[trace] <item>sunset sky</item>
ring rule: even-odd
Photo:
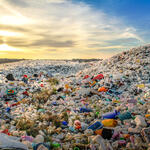
[[[118,53],[140,45],[149,44],[150,38],[150,0],[0,0],[0,58],[17,58],[40,59],[61,59],[84,58],[107,58]]]

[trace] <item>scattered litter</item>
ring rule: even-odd
[[[64,61],[34,60],[25,60],[13,63],[11,65],[3,64],[0,65],[0,144],[0,149],[37,150],[50,150],[54,149],[75,150],[94,150],[98,149],[105,150],[125,150],[129,149],[136,150],[148,150],[150,141],[150,46],[145,46],[143,47],[135,48],[117,55],[109,59],[101,61],[84,62]]]

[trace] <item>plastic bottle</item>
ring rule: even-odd
[[[102,121],[102,123],[104,126],[105,127],[115,127],[117,125],[117,121],[113,119],[106,119]]]
[[[125,120],[133,118],[132,117],[132,116],[130,112],[125,112],[125,113],[118,115],[118,117],[121,121]]]
[[[92,112],[92,109],[88,108],[86,108],[82,107],[81,109],[80,107],[80,113],[88,112]]]
[[[117,115],[119,115],[121,113],[116,110],[113,111],[115,112],[110,112],[102,115],[102,119],[115,119]]]

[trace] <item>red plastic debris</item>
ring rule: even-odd
[[[89,75],[85,75],[83,79],[86,79],[90,77]]]
[[[28,92],[26,90],[25,92],[24,90],[23,95],[29,96]]]
[[[39,86],[44,87],[44,85],[42,84]]]
[[[8,129],[5,129],[5,130],[0,133],[2,133],[6,134],[10,136],[11,135],[8,131]]]
[[[100,80],[104,78],[103,74],[101,74],[97,75],[97,76],[93,78],[93,82],[95,80]]]
[[[25,78],[29,77],[27,75],[23,75],[24,79]]]

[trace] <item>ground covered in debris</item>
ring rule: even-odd
[[[135,48],[117,55],[107,60],[86,62],[70,61],[27,60],[9,64],[1,64],[0,67],[0,142],[0,149],[39,150],[63,149],[66,150],[123,150],[148,150],[150,147],[150,45]]]

